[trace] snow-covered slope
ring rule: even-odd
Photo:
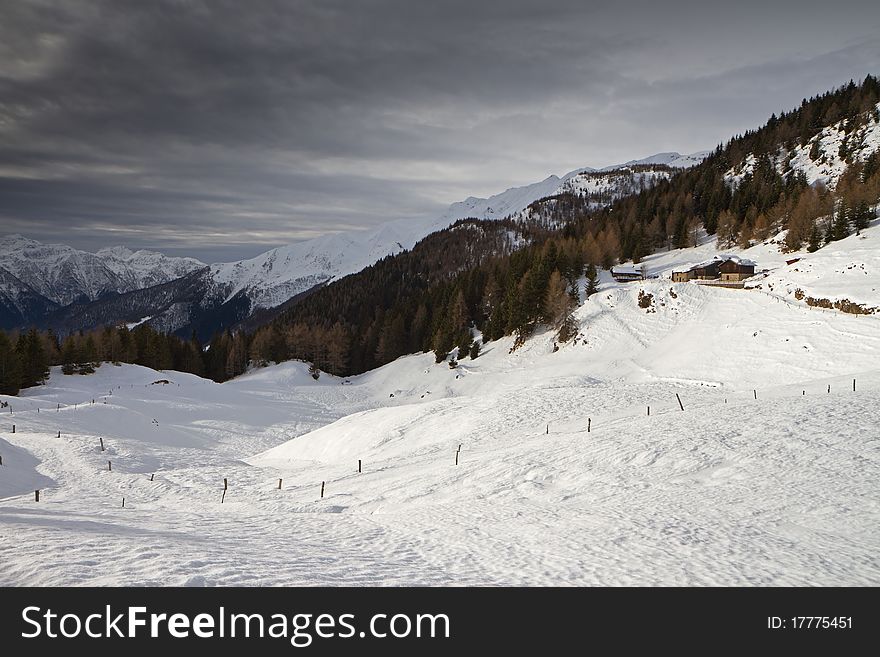
[[[712,151],[699,151],[694,153],[683,155],[677,152],[668,152],[660,153],[638,160],[632,160],[622,164],[605,167],[600,171],[610,171],[623,168],[643,165],[663,165],[680,169],[695,166],[703,161]]]
[[[122,247],[106,249],[94,254],[60,244],[45,244],[17,235],[0,236],[0,266],[8,271],[41,295],[62,306],[78,300],[93,300],[108,294],[126,292],[169,281],[206,266],[192,258],[173,258],[157,253],[145,251],[132,252]]]
[[[810,184],[821,183],[834,190],[840,176],[845,172],[850,163],[863,161],[880,147],[880,104],[873,110],[865,113],[863,125],[847,133],[847,120],[826,127],[804,145],[796,144],[790,149],[781,148],[772,158],[773,163],[780,174],[788,175],[792,172],[803,172]],[[758,161],[753,154],[749,154],[740,166],[732,168],[726,172],[725,177],[729,184],[736,184],[747,174],[753,171]]]
[[[657,254],[646,261],[652,279],[622,285],[609,280],[575,312],[581,335],[555,352],[551,332],[540,333],[512,354],[510,338],[487,344],[478,359],[462,358],[454,370],[429,354],[408,356],[359,377],[311,379],[304,363],[290,363],[258,369],[222,385],[174,372],[104,365],[92,376],[63,376],[55,369],[49,384],[10,399],[18,431],[0,438],[0,585],[44,584],[335,585],[875,585],[880,584],[880,510],[876,485],[880,472],[880,317],[817,309],[765,289],[732,289],[671,282],[664,273],[716,252],[710,241],[695,249]],[[809,263],[824,293],[855,297],[872,291],[839,263],[872,266],[880,226],[873,225],[859,238],[843,240],[787,266],[774,243],[739,252],[793,285],[802,273],[793,266]],[[640,293],[653,295],[649,308],[639,307]]]

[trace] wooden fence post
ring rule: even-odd
[[[856,380],[854,377],[853,382],[853,390],[855,393],[856,389]]]
[[[455,456],[455,465],[457,466],[459,462],[459,456],[460,452],[458,451],[456,451]]]
[[[682,402],[678,393],[676,393],[676,396],[679,404],[682,411],[684,411],[683,405]]]
[[[154,473],[152,474],[151,475],[150,481],[153,482],[154,480]]]
[[[588,423],[587,432],[589,433],[591,430],[591,418],[588,418]]]
[[[828,383],[827,393],[831,394],[830,393],[831,385],[829,384]]]
[[[221,504],[225,501],[225,497],[228,487],[227,477],[223,479],[224,484],[224,488],[223,493],[221,499]]]
[[[549,422],[546,427],[546,431],[545,434],[548,435],[549,435]]]
[[[757,389],[753,390],[754,395],[754,399],[757,400],[757,395],[756,390]]]
[[[16,432],[16,426],[14,423],[12,426],[12,433],[15,434]]]
[[[106,450],[105,449],[102,437],[99,437],[101,450],[102,452]]]
[[[362,471],[362,461],[360,458],[358,461],[358,472],[361,473]]]
[[[125,508],[125,499],[123,496],[122,501],[122,508]]]
[[[59,429],[57,436],[57,438],[60,438],[61,433]]]
[[[0,455],[0,466],[2,466],[3,465],[2,460],[2,455]]]
[[[40,492],[37,488],[37,490],[35,490],[35,501],[38,502],[40,501]]]
[[[278,490],[281,490],[282,486],[282,478],[279,478],[278,483]]]
[[[650,407],[648,404],[647,409],[647,416],[650,416]]]
[[[108,460],[108,471],[112,471],[112,464],[110,460]]]
[[[321,490],[321,498],[323,498],[324,497],[324,493],[325,483],[326,482],[322,481]]]

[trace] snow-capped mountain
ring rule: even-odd
[[[176,279],[206,265],[191,258],[172,258],[159,253],[144,251],[133,252],[122,247],[104,249],[94,254],[60,244],[44,244],[17,234],[0,238],[0,266],[42,296],[61,306],[77,302],[93,301],[108,295],[127,292]]]
[[[162,253],[144,250],[132,251],[125,247],[118,246],[100,249],[96,254],[113,271],[124,281],[129,290],[149,287],[179,278],[204,267],[204,263],[194,258],[182,257],[170,257]]]
[[[28,323],[32,318],[42,316],[58,308],[58,304],[46,298],[7,270],[0,266],[0,329],[7,329],[19,327]]]
[[[691,154],[683,155],[677,152],[666,152],[660,153],[638,160],[632,160],[622,164],[605,167],[600,171],[611,171],[617,169],[642,165],[665,165],[675,169],[689,168],[698,164],[704,160],[712,151],[699,151]]]
[[[362,270],[383,258],[407,250],[428,235],[467,217],[496,221],[522,212],[537,200],[564,193],[591,194],[598,206],[651,184],[701,160],[704,154],[664,153],[599,170],[584,167],[528,185],[511,188],[487,198],[472,197],[453,204],[437,218],[392,221],[369,230],[333,234],[272,249],[253,258],[235,262],[207,265],[190,258],[174,258],[148,251],[133,252],[123,247],[105,248],[93,254],[62,245],[47,245],[15,235],[0,240],[0,265],[56,306],[46,309],[51,314],[39,323],[62,332],[109,323],[146,321],[157,329],[189,335],[193,329],[205,340],[217,329],[231,327],[260,309],[276,309],[289,300],[330,281]]]
[[[453,204],[434,220],[402,220],[383,224],[372,230],[334,234],[273,249],[252,259],[231,263],[211,265],[212,276],[219,285],[229,286],[231,297],[243,291],[256,308],[274,307],[292,297],[326,281],[360,271],[382,258],[411,248],[430,233],[444,229],[459,219],[474,218],[490,220],[501,219],[521,212],[537,200],[566,192],[585,193],[589,185],[601,188],[607,203],[622,195],[639,191],[639,185],[648,186],[658,179],[671,176],[675,169],[686,168],[699,163],[709,152],[701,152],[685,156],[675,153],[663,153],[620,165],[605,167],[601,172],[589,167],[579,168],[561,177],[553,175],[533,184],[511,188],[488,198],[471,197]],[[634,173],[632,167],[656,165],[655,169]]]

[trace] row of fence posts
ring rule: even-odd
[[[221,499],[221,503],[225,503],[225,497],[228,490],[228,479],[224,477],[223,482],[224,487]],[[462,444],[459,444],[455,454],[455,465],[459,465],[459,460]],[[685,410],[681,399],[679,393],[675,394],[681,411]],[[105,451],[105,447],[103,437],[99,437],[101,452]],[[320,496],[323,500],[325,489],[325,481],[322,481]],[[857,389],[857,381],[854,377],[852,381],[852,389],[854,393]],[[35,501],[40,502],[40,491],[38,488],[35,492]],[[362,473],[362,459],[358,459],[358,473]],[[587,432],[591,433],[591,417],[588,417]],[[277,489],[281,491],[283,479],[279,477]],[[108,460],[108,471],[112,471],[112,462]],[[647,416],[651,415],[651,408],[649,404],[647,407]],[[546,424],[545,434],[549,435],[549,423]],[[828,384],[826,392],[830,394],[832,384]],[[754,400],[757,400],[757,390],[753,389]],[[16,433],[16,425],[12,424],[12,434]],[[150,475],[150,481],[153,482],[155,473]],[[123,496],[122,501],[122,507],[125,508],[125,499]],[[0,466],[4,465],[0,454]],[[801,394],[805,396],[806,392],[804,388]],[[60,429],[57,434],[58,439],[61,435]],[[723,403],[727,404],[727,398],[725,398]]]

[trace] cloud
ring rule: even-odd
[[[203,257],[240,253],[325,232],[373,225],[386,220],[429,215],[468,195],[486,195],[584,165],[600,166],[665,150],[691,151],[709,147],[814,93],[880,69],[880,42],[871,4],[840,3],[834,12],[813,12],[809,2],[714,6],[710,3],[508,2],[303,1],[199,2],[181,0],[72,2],[0,1],[0,217],[6,230],[97,249],[113,242],[175,251],[197,242]]]

